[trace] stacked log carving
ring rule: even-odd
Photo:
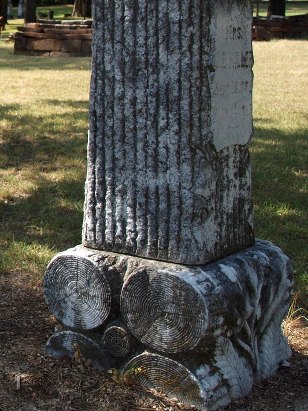
[[[292,285],[290,262],[280,249],[269,242],[258,240],[255,245],[212,264],[200,267],[186,266],[95,250],[79,246],[57,255],[49,264],[45,277],[45,296],[51,310],[63,327],[50,338],[45,350],[50,355],[74,357],[77,348],[98,370],[118,369],[126,381],[161,390],[169,396],[202,409],[217,409],[248,394],[254,382],[271,376],[291,354],[281,330],[281,322],[287,311]]]

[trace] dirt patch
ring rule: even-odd
[[[0,411],[7,411],[136,411],[148,410],[165,411],[186,411],[194,409],[168,400],[157,393],[144,391],[137,387],[116,384],[106,374],[84,369],[69,359],[59,360],[45,357],[43,353],[44,344],[52,333],[56,324],[44,301],[42,289],[31,282],[31,274],[7,273],[0,277]],[[226,410],[233,411],[308,411],[308,329],[302,318],[287,322],[286,331],[294,353],[288,366],[282,367],[274,378],[255,386],[250,395],[245,399],[232,403]]]

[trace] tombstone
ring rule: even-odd
[[[290,261],[272,242],[254,239],[252,218],[251,175],[248,145],[252,135],[252,87],[251,2],[247,0],[205,0],[201,2],[174,0],[122,0],[107,2],[97,0],[94,4],[93,54],[90,99],[90,125],[88,145],[88,160],[82,244],[56,255],[48,265],[44,281],[46,302],[63,327],[48,340],[46,352],[51,355],[75,355],[76,348],[100,370],[115,368],[123,381],[161,390],[168,396],[204,410],[215,410],[247,395],[255,382],[271,376],[290,355],[290,350],[281,330],[281,323],[288,309],[292,283]]]

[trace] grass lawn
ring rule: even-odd
[[[39,280],[50,257],[57,251],[79,242],[83,208],[83,190],[85,175],[89,83],[90,73],[90,59],[51,59],[21,56],[14,56],[12,44],[0,42],[0,60],[1,82],[6,85],[6,93],[2,92],[0,99],[0,245],[0,275],[9,270],[32,270],[34,281]]]
[[[308,60],[308,41],[277,40],[265,43],[254,42],[255,64],[254,71],[255,75],[254,92],[254,117],[255,133],[252,146],[253,182],[255,226],[256,236],[271,240],[283,248],[288,255],[292,258],[297,281],[296,285],[298,290],[302,293],[302,300],[307,305],[308,297],[308,275],[307,271],[308,255],[308,152],[308,119],[307,115],[308,99],[307,93],[303,92],[308,86],[308,65],[303,63]]]
[[[64,58],[58,59],[22,56],[14,56],[12,43],[0,42],[0,61],[1,83],[6,85],[0,96],[0,273],[23,271],[31,272],[34,284],[40,283],[45,267],[54,254],[80,242],[83,211],[85,171],[86,163],[87,118],[90,72],[90,58]],[[296,286],[304,306],[308,295],[307,256],[308,222],[307,181],[307,144],[308,68],[303,62],[308,60],[308,41],[279,40],[265,43],[254,43],[255,67],[254,107],[255,135],[251,146],[253,169],[255,228],[257,237],[270,240],[282,248],[292,259],[296,276]]]

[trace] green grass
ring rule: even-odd
[[[41,7],[36,7],[36,11],[38,15],[39,12],[43,13],[48,14],[50,10],[54,12],[54,18],[57,19],[64,19],[64,15],[67,14],[71,14],[73,9],[73,5],[56,5],[48,7],[49,6]],[[17,19],[17,13],[18,15],[17,7],[13,7],[13,19]]]
[[[36,278],[40,278],[46,264],[52,255],[57,251],[80,242],[83,206],[83,189],[85,177],[86,147],[88,115],[88,95],[90,71],[90,58],[71,58],[51,59],[22,56],[14,56],[12,43],[0,42],[0,67],[2,84],[6,84],[6,92],[2,91],[0,99],[0,254],[0,273],[9,270],[31,270]]]
[[[88,124],[88,99],[90,72],[90,58],[67,58],[55,59],[14,55],[12,44],[1,41],[0,46],[0,62],[1,82],[6,85],[6,91],[0,94],[0,275],[8,271],[27,271],[32,273],[34,281],[40,282],[47,263],[55,253],[80,243],[83,212],[87,130]],[[255,225],[256,237],[273,241],[291,257],[296,275],[296,287],[300,294],[302,304],[307,306],[308,287],[307,266],[308,254],[307,175],[307,118],[308,96],[307,90],[308,68],[304,62],[308,60],[308,42],[301,40],[278,40],[265,43],[254,43],[255,65],[254,107],[255,135],[251,147]]]
[[[308,143],[307,139],[308,131],[307,112],[308,100],[307,93],[303,92],[308,87],[308,67],[303,62],[308,60],[308,41],[277,40],[266,43],[254,43],[255,61],[254,114],[255,132],[252,146],[253,179],[255,226],[257,237],[268,239],[281,246],[288,255],[292,258],[297,281],[296,287],[302,293],[302,301],[308,301],[308,276],[307,272],[308,252],[308,199],[307,194],[308,184]]]
[[[41,12],[42,13],[48,14],[50,10],[53,11],[54,15],[54,19],[64,19],[66,14],[71,14],[73,9],[73,5],[56,5],[58,6],[44,7],[37,7],[36,9],[37,13]],[[65,17],[70,19],[72,18],[70,17]]]

